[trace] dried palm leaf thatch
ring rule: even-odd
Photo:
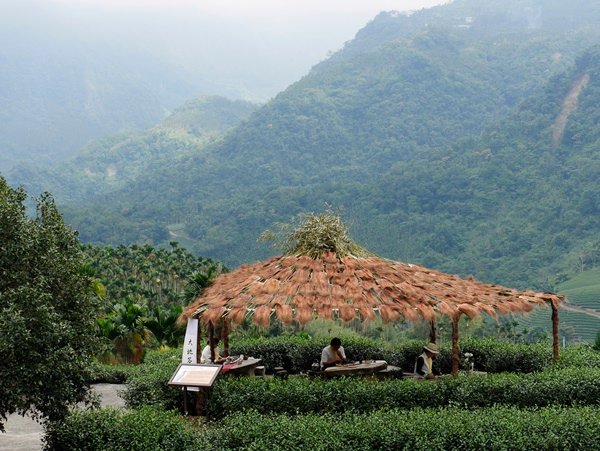
[[[291,305],[284,304],[284,305],[279,304],[275,306],[275,310],[277,317],[283,324],[288,325],[292,324],[293,320],[293,311]]]
[[[462,303],[458,305],[458,310],[462,313],[466,314],[468,317],[472,319],[476,317],[481,314],[481,310],[475,306],[471,304],[466,303]]]
[[[287,228],[289,234],[284,240],[286,255],[270,258],[264,262],[242,266],[234,271],[220,275],[181,315],[179,322],[184,323],[189,317],[201,317],[203,322],[216,322],[225,316],[237,323],[242,323],[245,317],[254,315],[254,322],[265,326],[273,317],[287,325],[295,321],[304,324],[316,317],[337,318],[348,321],[359,317],[364,321],[371,320],[378,314],[386,323],[403,318],[410,321],[432,320],[438,314],[455,318],[461,314],[474,317],[482,313],[493,315],[526,312],[539,305],[559,304],[563,299],[554,294],[515,290],[500,286],[480,283],[471,278],[466,279],[415,265],[392,261],[374,256],[352,242],[338,215],[328,212],[320,215],[307,215],[305,223]]]
[[[325,305],[321,305],[316,309],[316,313],[318,317],[325,319],[333,319],[333,310],[329,304]]]
[[[238,324],[242,324],[244,320],[245,316],[247,312],[247,307],[245,306],[243,307],[238,307],[232,308],[229,312],[227,316],[235,323]]]
[[[417,307],[423,319],[427,321],[433,320],[435,317],[435,312],[429,305],[423,304],[418,304]]]
[[[281,249],[285,255],[306,256],[316,259],[320,259],[325,252],[332,252],[339,259],[349,256],[366,256],[371,254],[350,239],[348,231],[339,214],[328,207],[325,212],[318,214],[313,213],[300,216],[290,223],[276,223],[277,232],[266,230],[259,238],[260,241],[274,241],[274,247]]]
[[[202,321],[206,324],[211,323],[216,324],[227,310],[223,307],[213,307],[207,309],[202,316]]]
[[[443,314],[447,316],[452,317],[456,314],[456,307],[454,306],[449,305],[449,303],[442,301],[436,304],[439,311]]]
[[[312,316],[312,310],[311,308],[306,306],[301,306],[303,307],[298,307],[296,310],[296,319],[299,324],[303,325],[307,323],[313,319]]]
[[[376,316],[372,308],[368,306],[363,306],[358,309],[363,322],[374,320]]]
[[[401,312],[399,308],[395,308],[389,305],[382,305],[379,309],[380,315],[384,322],[385,323],[393,322],[398,320],[401,316]]]
[[[339,316],[342,320],[347,322],[351,321],[356,317],[356,313],[355,308],[353,305],[346,304],[339,307]]]
[[[474,305],[477,307],[483,312],[493,317],[496,317],[496,312],[493,307],[486,304],[480,303],[478,302]]]
[[[257,307],[255,311],[253,316],[253,320],[258,326],[263,327],[268,327],[270,321],[271,311],[271,307],[266,305],[262,305]]]
[[[405,306],[407,307],[403,307],[401,311],[401,315],[407,320],[413,322],[418,321],[421,319],[416,309],[410,306]]]

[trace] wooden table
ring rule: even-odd
[[[224,371],[224,375],[244,375],[253,376],[255,369],[261,361],[261,359],[258,359],[249,357],[249,358],[231,367],[228,367],[226,371]]]
[[[362,363],[353,363],[326,368],[323,372],[323,375],[327,377],[335,377],[349,375],[371,375],[387,368],[387,362],[382,360],[378,360],[374,361],[369,361]]]

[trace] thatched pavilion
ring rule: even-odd
[[[549,305],[552,310],[553,332],[553,358],[558,359],[558,306],[563,300],[556,294],[516,290],[497,285],[486,284],[415,265],[389,260],[372,255],[348,239],[346,230],[336,214],[308,215],[306,222],[292,231],[286,241],[289,250],[285,254],[260,263],[245,265],[230,273],[221,274],[182,314],[180,321],[184,322],[190,318],[199,318],[212,336],[216,323],[222,323],[225,350],[227,351],[228,321],[241,324],[249,315],[257,325],[267,326],[274,318],[288,325],[295,321],[303,325],[318,317],[350,321],[356,318],[367,321],[380,317],[387,323],[401,319],[412,321],[422,320],[429,321],[434,325],[437,315],[446,315],[452,319],[452,373],[457,374],[459,369],[458,328],[460,316],[464,314],[471,318],[484,313],[493,316],[512,313],[528,312],[537,307]]]

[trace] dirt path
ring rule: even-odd
[[[588,83],[590,78],[589,74],[585,73],[574,83],[569,93],[563,102],[562,109],[559,115],[556,119],[552,127],[552,145],[555,149],[559,145],[565,130],[569,116],[577,107],[580,94],[584,90]]]
[[[17,415],[10,415],[5,425],[6,433],[0,435],[0,451],[38,451],[42,449],[41,439],[43,434],[43,429],[41,425],[30,418]],[[124,407],[124,400],[118,395],[118,391],[124,389],[125,385],[113,384],[96,384],[92,387],[101,397],[101,404],[104,408],[105,406]]]
[[[596,310],[588,308],[578,307],[571,305],[564,305],[564,304],[560,307],[568,311],[586,314],[600,319],[600,312]]]

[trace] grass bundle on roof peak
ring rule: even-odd
[[[326,252],[334,252],[339,259],[349,255],[361,257],[374,255],[357,244],[349,236],[348,229],[342,220],[340,214],[328,208],[325,212],[318,214],[311,213],[298,216],[292,223],[276,223],[277,232],[266,230],[258,239],[262,241],[274,241],[274,247],[279,248],[285,255],[308,256],[314,259],[318,259]]]

